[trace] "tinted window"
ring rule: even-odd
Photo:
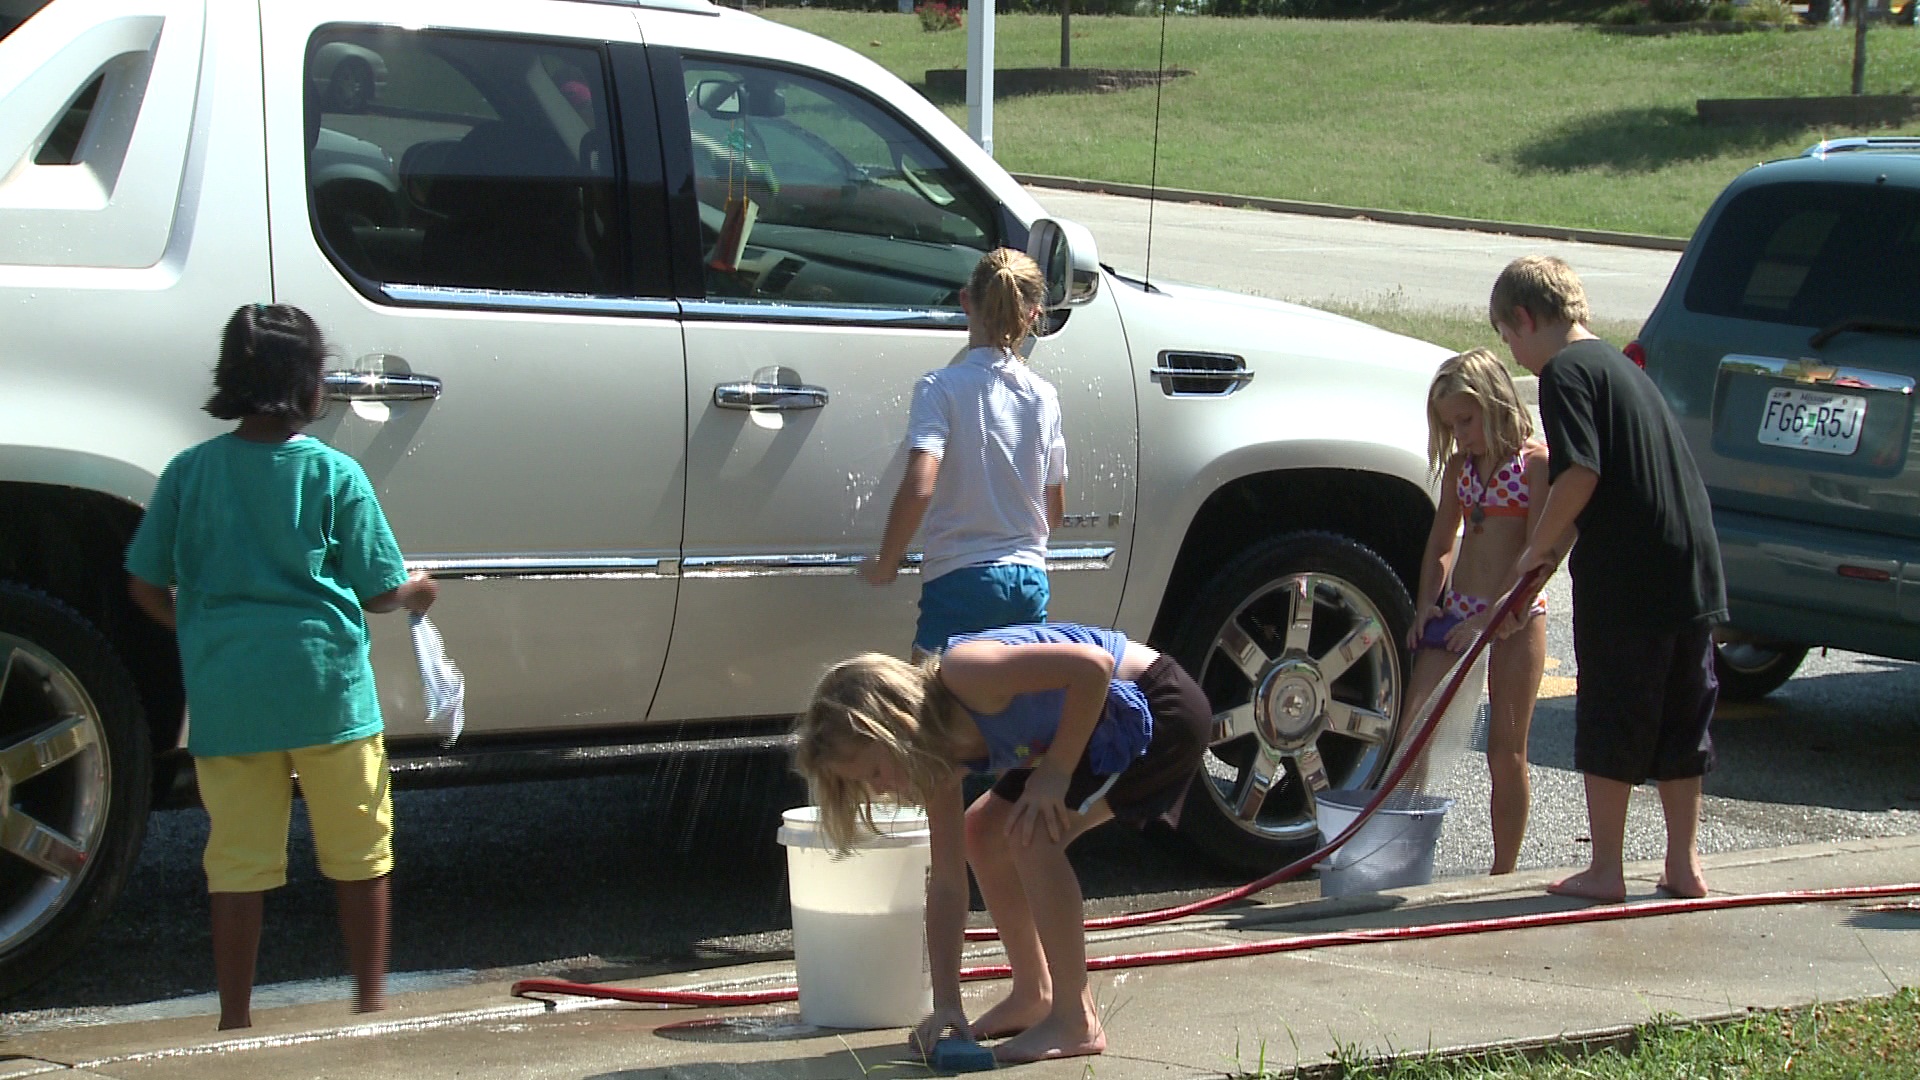
[[[315,35],[306,59],[310,186],[315,226],[335,260],[374,282],[465,287],[521,292],[619,294],[628,292],[605,68],[601,50],[551,42],[391,30],[331,28]]]
[[[0,0],[0,39],[4,39],[16,28],[41,9],[45,7],[51,0]]]
[[[791,72],[689,56],[683,66],[708,296],[875,307],[950,307],[980,255],[998,242],[992,202],[913,130],[854,90]]]
[[[1728,203],[1706,239],[1686,292],[1686,306],[1695,312],[1810,327],[1827,327],[1850,318],[1910,322],[1920,310],[1920,192],[1880,185],[1784,183],[1748,189]]]

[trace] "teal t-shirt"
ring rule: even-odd
[[[408,578],[400,552],[368,478],[355,460],[304,434],[280,443],[256,443],[226,434],[183,451],[167,465],[126,555],[127,571],[157,586],[176,585],[178,638],[190,718],[188,750],[195,756],[219,756],[334,744],[366,737],[382,731],[362,601],[397,588]]]

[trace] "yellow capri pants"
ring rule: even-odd
[[[363,881],[387,875],[393,867],[390,782],[383,739],[379,734],[361,740],[292,750],[195,758],[200,795],[212,822],[203,861],[210,893],[261,892],[285,885],[292,796],[296,774],[308,810],[321,874],[334,881]]]

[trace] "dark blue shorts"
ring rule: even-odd
[[[1091,796],[1103,797],[1116,820],[1136,829],[1156,820],[1177,828],[1185,796],[1198,772],[1212,734],[1212,709],[1203,691],[1172,657],[1161,655],[1135,682],[1147,698],[1153,718],[1153,730],[1148,749],[1116,777],[1093,774],[1083,754],[1073,773],[1063,801],[1078,813]],[[1033,769],[1020,767],[1003,773],[991,788],[993,794],[1010,802],[1019,802]]]
[[[914,646],[929,653],[942,651],[952,636],[1007,626],[1045,623],[1051,591],[1044,568],[1021,564],[994,564],[956,569],[922,584],[918,617]]]
[[[1704,621],[1666,629],[1596,629],[1579,627],[1576,612],[1575,647],[1577,666],[1575,766],[1580,772],[1628,783],[1698,778],[1713,768],[1714,756],[1709,727],[1717,699],[1711,626]]]

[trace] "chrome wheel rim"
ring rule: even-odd
[[[0,954],[10,951],[43,929],[77,893],[108,824],[111,774],[101,717],[77,677],[57,659],[29,641],[0,632]]]
[[[1212,745],[1204,761],[1207,790],[1225,816],[1247,832],[1270,842],[1297,844],[1318,839],[1316,793],[1332,789],[1365,787],[1382,771],[1394,746],[1402,684],[1398,649],[1384,616],[1363,591],[1337,576],[1307,573],[1277,579],[1242,602],[1220,627],[1202,663],[1199,679],[1215,711]]]
[[[1780,661],[1787,651],[1749,642],[1728,643],[1717,643],[1716,647],[1721,661],[1733,670],[1747,674],[1761,674]]]

